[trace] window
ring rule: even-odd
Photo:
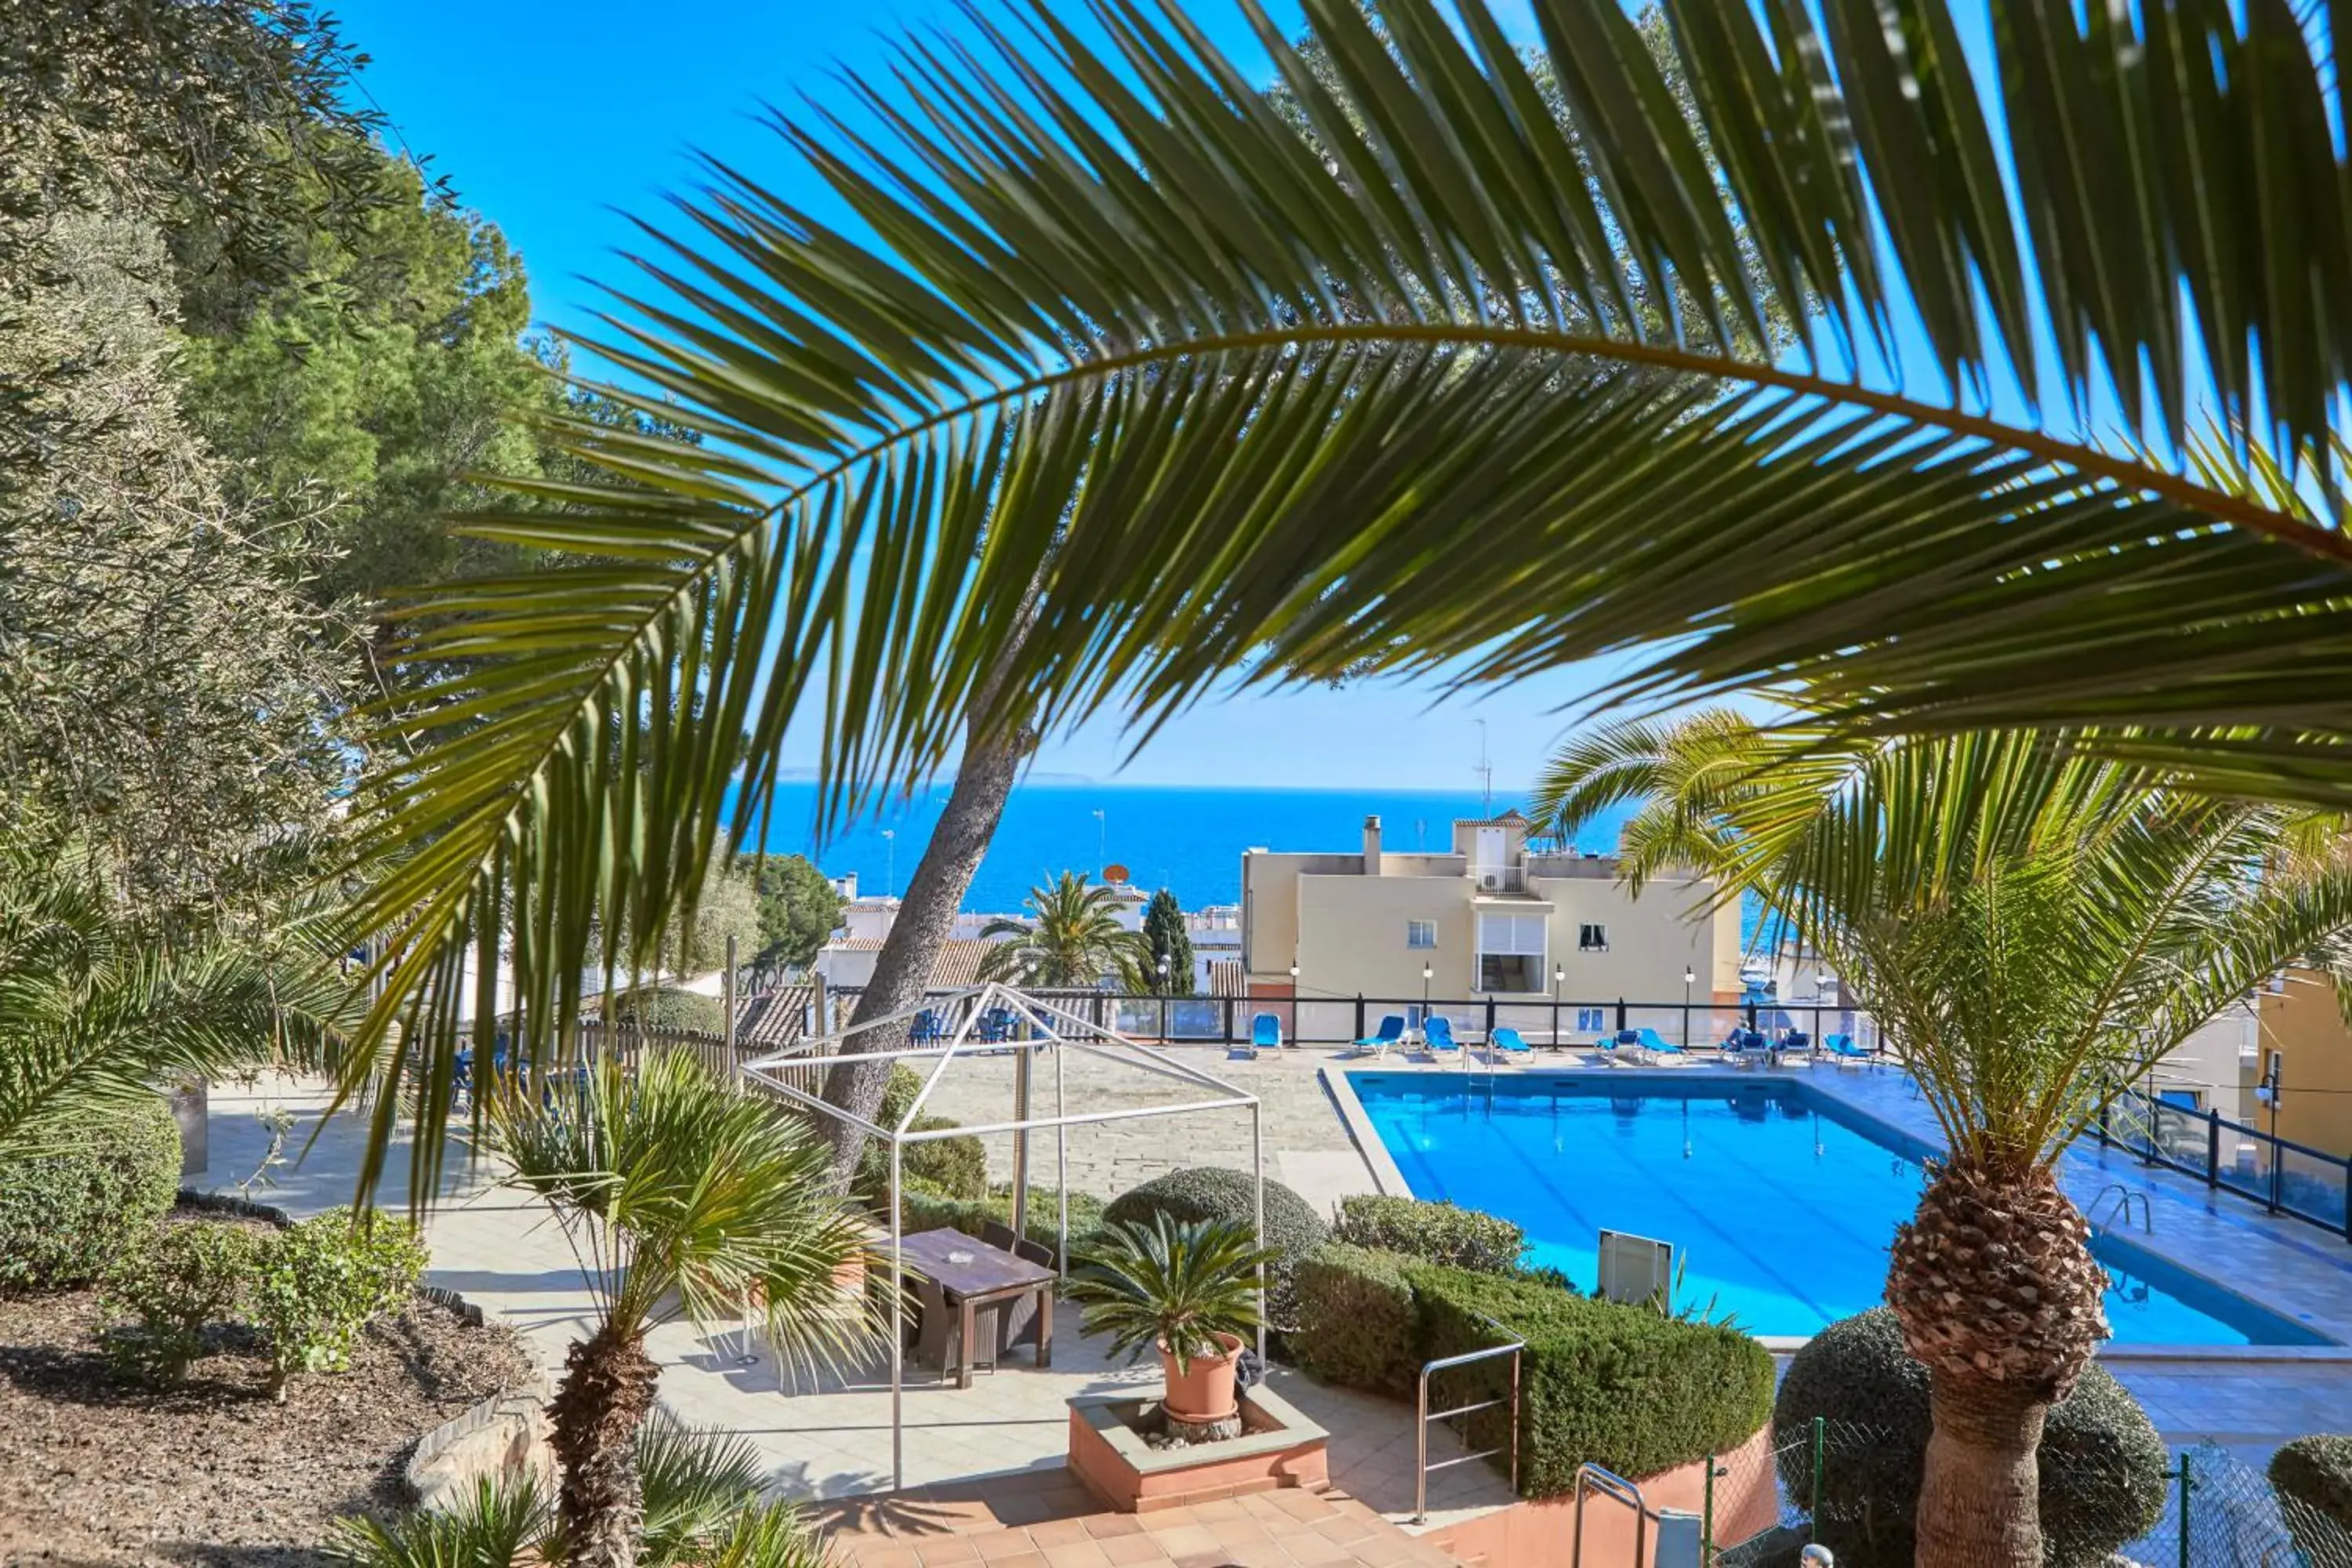
[[[1606,924],[1587,922],[1580,924],[1578,944],[1580,952],[1606,952],[1609,948]]]
[[[1433,920],[1407,920],[1407,944],[1410,949],[1433,949],[1436,945],[1436,922]]]
[[[1580,1033],[1601,1031],[1610,1027],[1607,1009],[1601,1007],[1580,1007],[1576,1009],[1574,1028]]]
[[[1484,992],[1537,993],[1544,988],[1546,919],[1540,915],[1480,914],[1478,923],[1477,989]]]

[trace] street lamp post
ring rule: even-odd
[[[1427,1018],[1430,1011],[1430,990],[1433,973],[1432,965],[1425,961],[1421,970],[1423,983],[1423,1026],[1425,1031]]]
[[[1695,983],[1695,969],[1686,963],[1684,978],[1685,992],[1683,1008],[1683,1046],[1686,1050],[1692,1045],[1691,1019],[1691,1005],[1692,989]]]
[[[1290,1026],[1291,1044],[1297,1045],[1299,1032],[1299,1021],[1298,1000],[1300,968],[1295,958],[1288,967],[1288,971],[1292,990],[1292,1003]]]
[[[1550,1020],[1551,1045],[1554,1049],[1559,1048],[1561,992],[1564,981],[1564,964],[1556,962],[1554,972],[1554,1002]]]
[[[1170,963],[1168,955],[1163,952],[1157,960],[1158,987],[1160,994],[1160,1037],[1163,1046],[1168,1042],[1169,1008],[1168,1000]]]

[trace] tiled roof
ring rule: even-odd
[[[1241,997],[1246,994],[1244,966],[1239,959],[1230,960],[1213,960],[1207,964],[1209,994],[1213,997]]]
[[[814,987],[803,984],[746,997],[738,1002],[737,1036],[739,1047],[782,1048],[799,1038],[804,1031],[809,1007],[814,999]]]
[[[932,968],[929,988],[936,990],[966,988],[980,984],[979,968],[983,957],[998,942],[975,939],[949,939],[943,942]]]
[[[1456,819],[1456,826],[1531,826],[1530,821],[1516,808],[1510,808],[1498,816],[1477,819]]]

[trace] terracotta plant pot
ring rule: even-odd
[[[1216,1357],[1193,1355],[1182,1373],[1163,1341],[1160,1346],[1164,1379],[1163,1407],[1171,1418],[1186,1423],[1203,1424],[1232,1418],[1238,1411],[1235,1386],[1235,1361],[1244,1342],[1238,1335],[1220,1334],[1215,1337],[1224,1347],[1224,1353]]]

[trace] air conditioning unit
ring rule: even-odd
[[[1481,890],[1500,890],[1504,883],[1504,875],[1500,870],[1487,869],[1478,873],[1478,885]]]

